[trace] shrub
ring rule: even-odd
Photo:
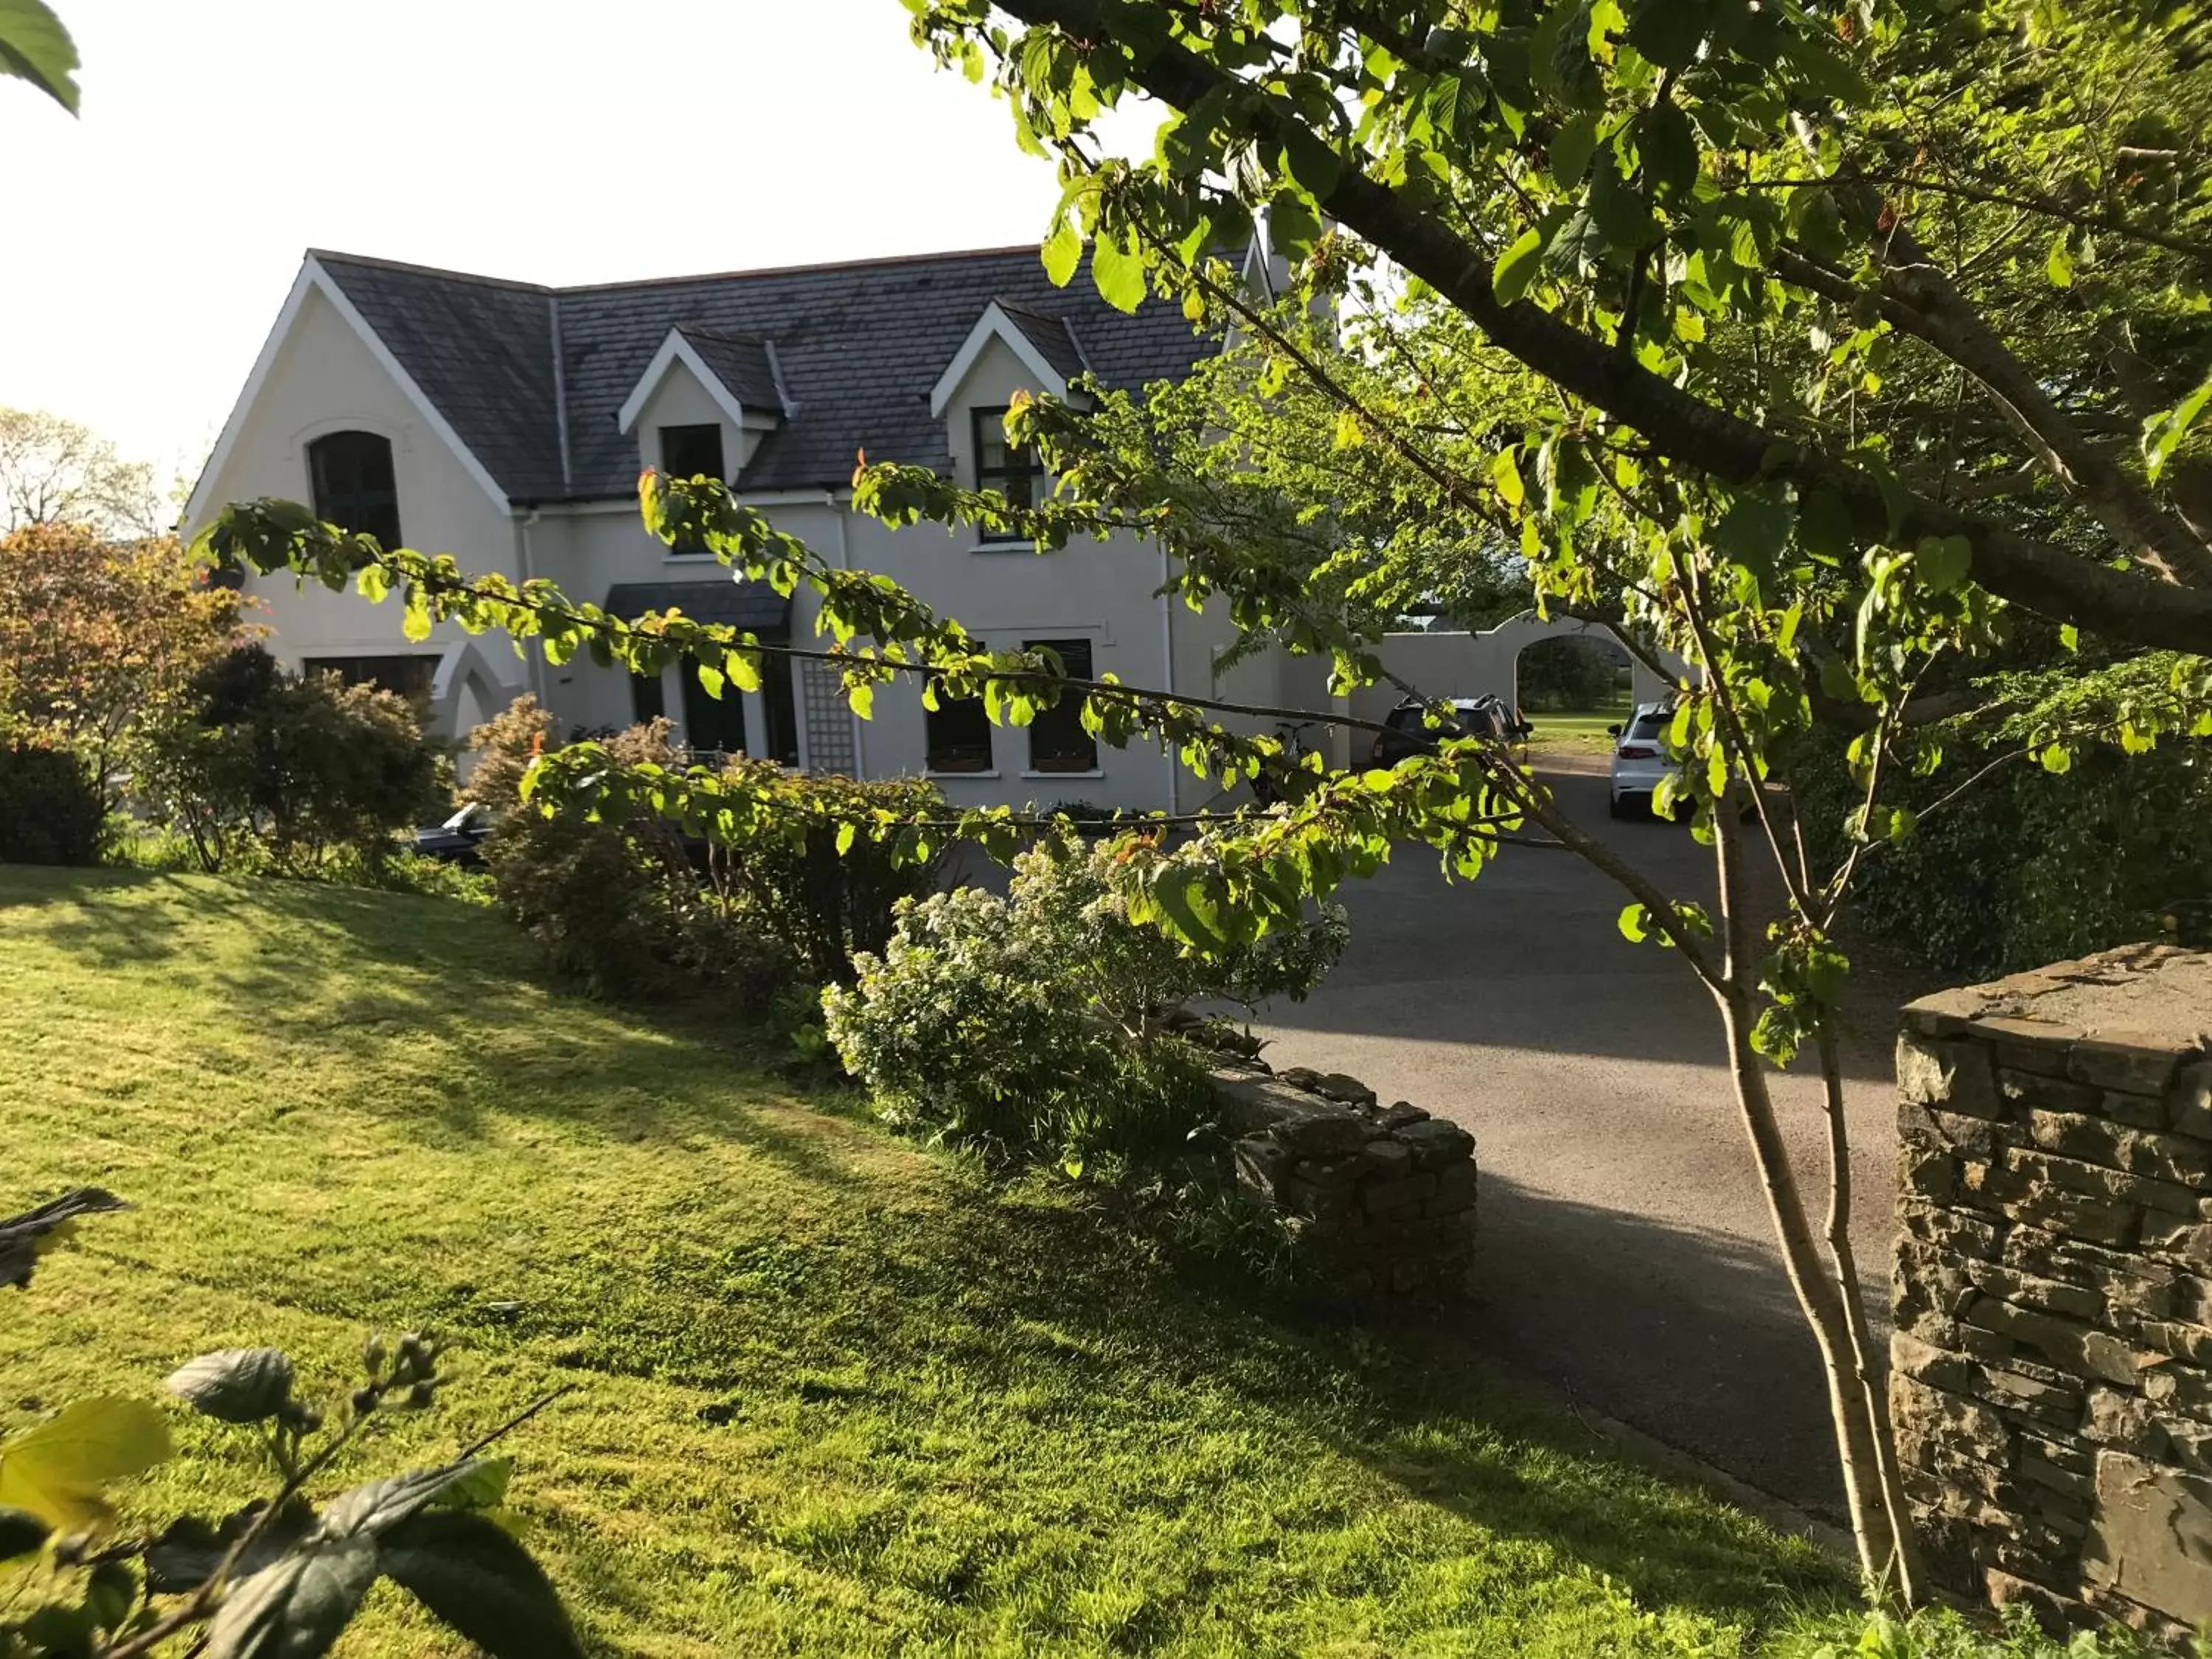
[[[370,685],[345,686],[334,674],[294,676],[259,646],[246,646],[227,654],[195,677],[181,714],[151,735],[139,784],[156,810],[189,839],[203,867],[214,871],[256,855],[291,873],[307,873],[341,851],[362,866],[379,866],[398,851],[394,836],[437,810],[447,792],[447,768],[441,750],[425,738],[415,711],[404,699]]]
[[[914,778],[867,782],[832,775],[791,775],[773,763],[740,758],[730,762],[724,774],[786,796],[785,809],[764,816],[738,843],[714,846],[707,865],[709,880],[726,902],[776,940],[816,984],[850,983],[856,955],[883,952],[891,939],[899,902],[936,890],[945,853],[903,863],[894,858],[894,844],[856,835],[842,854],[837,848],[842,828],[876,822],[880,812],[901,819],[927,813],[943,800],[934,786]]]
[[[1158,931],[1130,922],[1116,878],[1116,848],[1051,844],[1021,855],[1006,898],[969,888],[902,902],[888,949],[856,957],[857,981],[824,993],[828,1033],[849,1070],[867,1085],[887,1121],[937,1139],[976,1147],[994,1158],[1111,1169],[1152,1168],[1183,1151],[1208,1119],[1209,1102],[1195,1054],[1177,1041],[1158,1036],[1146,1015],[1161,1004],[1194,996],[1300,995],[1319,980],[1342,946],[1343,921],[1335,913],[1223,962],[1184,952]]]
[[[702,985],[719,988],[742,1006],[763,1007],[791,976],[789,954],[728,893],[704,879],[679,829],[648,810],[590,816],[574,810],[550,813],[521,800],[521,784],[532,758],[548,746],[556,726],[550,714],[526,696],[471,735],[470,746],[477,757],[467,793],[495,813],[498,825],[483,845],[484,861],[499,903],[540,942],[555,969],[609,997],[637,998]],[[620,764],[675,766],[682,760],[664,720],[605,738],[613,758]]]
[[[1987,978],[2179,930],[2197,938],[2212,909],[2212,751],[2185,739],[2130,758],[2112,750],[2083,748],[2063,775],[2052,775],[2030,761],[2008,760],[1949,807],[1928,814],[1903,840],[1869,851],[1855,881],[1851,915],[1869,933],[1927,966],[1967,979]],[[1798,787],[1800,813],[1810,835],[1830,842],[1856,800],[1839,765],[1814,772]],[[1914,787],[1913,805],[1934,803],[1996,758],[1988,749],[1954,743],[1938,769]]]
[[[107,817],[105,796],[93,768],[70,748],[21,741],[0,748],[0,862],[87,866],[99,862],[106,843]]]

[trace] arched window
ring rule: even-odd
[[[344,530],[368,533],[387,550],[402,544],[391,443],[382,436],[362,431],[342,431],[317,439],[307,446],[315,510],[318,517]]]

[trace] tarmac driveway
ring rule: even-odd
[[[1723,1061],[1719,1019],[1709,996],[1671,952],[1627,944],[1615,926],[1625,896],[1568,854],[1512,848],[1474,884],[1447,883],[1422,849],[1404,849],[1378,878],[1346,889],[1353,933],[1346,959],[1309,1002],[1271,1006],[1258,1022],[1272,1063],[1352,1072],[1389,1099],[1402,1097],[1463,1124],[1476,1135],[1482,1182],[1477,1297],[1466,1315],[1479,1345],[1586,1402],[1796,1505],[1832,1516],[1840,1511],[1840,1485],[1815,1353],[1785,1278]],[[1888,1057],[1894,1015],[1876,998],[1846,1052],[1856,1201],[1855,1248],[1885,1348],[1896,1116]],[[1711,900],[1711,852],[1672,824],[1608,820],[1604,779],[1585,763],[1553,781],[1568,810],[1668,889]],[[1803,1187],[1826,1204],[1825,1137],[1813,1078],[1778,1078],[1778,1098]]]

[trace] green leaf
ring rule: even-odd
[[[701,663],[696,665],[696,671],[702,690],[713,700],[720,701],[726,682],[726,677],[721,670],[708,664]]]
[[[2059,639],[2062,647],[2069,653],[2078,652],[2080,639],[2078,627],[2070,623],[2061,624],[2059,630]]]
[[[169,1375],[164,1387],[204,1415],[232,1424],[252,1424],[273,1418],[290,1399],[294,1379],[293,1364],[284,1352],[273,1348],[223,1350],[200,1356]]]
[[[1066,287],[1081,260],[1083,242],[1080,232],[1071,220],[1063,216],[1041,245],[1040,254],[1044,270],[1054,287]]]
[[[1650,933],[1648,910],[1643,903],[1631,903],[1623,908],[1618,918],[1618,927],[1623,937],[1632,943],[1643,943],[1648,939]]]
[[[100,1493],[106,1484],[137,1474],[171,1455],[170,1440],[161,1413],[149,1403],[118,1396],[96,1396],[74,1401],[53,1418],[0,1444],[0,1506],[26,1510],[61,1531],[85,1530],[104,1524],[111,1512]]]
[[[24,1509],[11,1506],[0,1509],[0,1562],[11,1560],[37,1551],[53,1530],[50,1524],[38,1516]]]
[[[1150,887],[1152,900],[1170,933],[1203,952],[1219,955],[1232,941],[1219,894],[1215,890],[1218,878],[1185,865],[1170,865],[1161,871]]]
[[[1317,201],[1326,198],[1335,187],[1343,170],[1343,161],[1331,145],[1304,125],[1294,126],[1285,138],[1282,156],[1285,173],[1304,191]]]
[[[1590,216],[1608,245],[1621,250],[1645,246],[1657,234],[1658,226],[1647,188],[1621,174],[1611,144],[1607,145],[1595,157],[1588,200]]]
[[[2149,480],[2157,482],[2172,454],[2212,398],[2212,374],[2172,410],[2146,419],[2143,428],[2143,448]]]
[[[1573,189],[1582,179],[1595,149],[1599,117],[1595,112],[1586,112],[1572,115],[1562,123],[1552,140],[1549,150],[1549,169],[1555,183],[1564,191]]]
[[[219,1529],[189,1514],[172,1522],[149,1547],[143,1557],[149,1591],[161,1595],[186,1595],[204,1583],[250,1532],[254,1540],[230,1565],[234,1578],[241,1580],[260,1571],[302,1542],[315,1528],[318,1519],[306,1499],[295,1495],[274,1517],[263,1522],[264,1503],[258,1501],[227,1516]]]
[[[2046,274],[2053,286],[2061,289],[2069,289],[2074,285],[2075,264],[2069,245],[2069,233],[2062,230],[2052,240],[2046,258]]]
[[[432,1498],[431,1509],[467,1510],[495,1508],[504,1501],[514,1467],[512,1455],[472,1461]]]
[[[1319,218],[1304,198],[1291,191],[1280,191],[1270,199],[1267,225],[1269,244],[1277,253],[1295,264],[1307,258],[1320,240],[1322,228]]]
[[[1707,25],[1709,8],[1706,0],[1630,0],[1626,40],[1647,60],[1662,69],[1682,70],[1694,62]]]
[[[872,720],[874,688],[872,684],[864,683],[848,687],[848,704],[855,716],[864,720]]]
[[[1796,516],[1787,501],[1755,495],[1738,495],[1712,530],[1709,538],[1715,549],[1729,557],[1765,573],[1772,570],[1774,559],[1786,544]]]
[[[315,1539],[241,1582],[225,1597],[209,1628],[207,1659],[318,1659],[333,1645],[378,1576],[378,1548],[374,1540],[365,1534]]]
[[[0,75],[27,80],[73,114],[78,112],[80,94],[74,76],[80,65],[77,52],[65,27],[42,0],[0,0]]]
[[[1936,593],[1952,592],[1965,580],[1972,565],[1972,546],[1966,537],[1954,535],[1942,538],[1923,538],[1916,546],[1914,563],[1924,585]]]
[[[857,827],[854,823],[848,822],[839,824],[835,841],[836,851],[841,857],[849,853],[856,839]]]
[[[1092,251],[1092,275],[1097,291],[1109,305],[1126,313],[1133,313],[1144,300],[1147,288],[1142,258],[1127,248],[1120,239],[1103,234],[1095,240]]]
[[[319,1532],[325,1536],[375,1535],[387,1531],[456,1492],[482,1491],[486,1484],[501,1477],[485,1474],[483,1462],[471,1462],[383,1478],[353,1487],[332,1500],[324,1512]]]
[[[1796,534],[1800,546],[1814,557],[1834,564],[1848,560],[1855,548],[1852,518],[1848,504],[1838,493],[1825,486],[1815,486],[1800,496],[1797,510]]]
[[[1516,452],[1509,449],[1501,452],[1492,462],[1490,474],[1492,483],[1509,506],[1518,508],[1526,499],[1526,486],[1518,467]]]
[[[1541,231],[1533,227],[1524,231],[1500,258],[1492,271],[1492,286],[1498,301],[1501,305],[1510,305],[1521,299],[1540,270],[1543,240]]]
[[[2052,743],[2041,750],[2039,757],[2039,763],[2045,771],[2053,775],[2063,775],[2070,770],[2072,757],[2070,750],[2062,744]]]
[[[434,1512],[419,1516],[386,1537],[379,1558],[383,1571],[416,1597],[431,1613],[492,1659],[580,1659],[581,1648],[550,1581],[520,1542],[490,1520],[477,1515]]]
[[[1655,105],[1638,119],[1638,146],[1650,181],[1670,198],[1688,195],[1695,186],[1699,173],[1700,155],[1694,131],[1686,114],[1671,101]]]

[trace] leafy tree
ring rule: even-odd
[[[415,708],[403,697],[367,684],[346,686],[335,673],[291,674],[258,644],[248,644],[212,661],[196,676],[175,709],[143,744],[138,793],[185,834],[204,868],[219,870],[251,851],[293,872],[310,872],[333,852],[346,851],[370,866],[379,865],[395,850],[393,838],[436,807],[448,794],[448,769],[443,750],[424,737]]]
[[[1400,525],[1419,524],[1466,569],[1506,548],[1545,605],[1604,614],[1690,664],[1667,743],[1719,877],[1719,917],[1669,894],[1574,823],[1501,747],[1457,737],[1388,771],[1331,775],[1248,727],[1288,712],[1067,676],[1048,653],[993,653],[883,579],[833,566],[709,481],[644,479],[647,525],[783,588],[815,591],[834,644],[787,647],[677,616],[625,622],[560,594],[341,532],[286,502],[234,507],[209,532],[226,557],[404,600],[411,631],[445,617],[650,673],[688,658],[709,694],[755,684],[769,653],[830,659],[864,717],[878,685],[908,675],[1016,725],[1067,695],[1104,741],[1158,741],[1206,777],[1276,776],[1279,806],[1198,821],[1188,839],[1129,836],[1119,866],[1128,916],[1224,956],[1301,920],[1310,902],[1416,842],[1467,878],[1531,825],[1624,890],[1623,932],[1672,947],[1716,999],[1730,1074],[1788,1272],[1821,1354],[1863,1567],[1903,1600],[1922,1593],[1856,1262],[1834,1012],[1847,966],[1832,933],[1858,866],[1916,827],[1890,800],[1897,777],[1941,761],[1929,725],[1983,696],[1972,665],[2030,626],[2118,659],[2027,718],[2021,747],[2055,771],[2082,744],[2212,732],[2212,516],[2203,512],[2212,187],[2195,143],[2212,98],[2205,25],[2131,0],[1752,6],[1747,0],[909,0],[917,39],[1008,98],[1021,143],[1058,158],[1067,188],[1042,252],[1058,280],[1081,270],[1125,308],[1156,289],[1243,343],[1199,412],[1110,398],[1095,417],[1041,402],[1010,412],[1009,439],[1038,443],[1060,484],[1050,502],[1023,508],[903,466],[864,467],[855,501],[891,524],[964,520],[1033,536],[1042,551],[1128,526],[1161,538],[1186,599],[1225,603],[1246,638],[1330,655],[1337,689],[1378,678],[1376,623],[1451,586]],[[551,810],[658,811],[716,839],[742,839],[767,801],[704,772],[618,765],[582,744],[538,762],[531,799]],[[1778,1131],[1765,1066],[1811,1052],[1826,1082],[1828,1201],[1818,1209]],[[1800,753],[1839,750],[1855,781],[1840,854],[1816,860],[1777,788]],[[1005,855],[1034,827],[1023,814],[983,811],[847,825],[908,857],[963,835]],[[1240,242],[1259,212],[1292,274],[1281,304],[1257,303],[1212,250]],[[1096,141],[1097,117],[1139,92],[1170,111],[1149,159],[1114,159]],[[1262,483],[1192,459],[1191,432],[1231,431]],[[1770,861],[1787,903],[1766,927],[1748,898],[1751,860]]]
[[[150,464],[122,460],[112,443],[82,424],[50,413],[0,407],[0,532],[30,526],[82,525],[109,537],[149,538],[168,529],[175,516],[157,489]]]
[[[246,630],[241,598],[234,589],[210,584],[206,566],[169,537],[120,542],[104,539],[83,525],[38,523],[0,537],[0,723],[84,754],[102,787],[111,788],[129,760],[131,738],[166,716],[198,673],[238,642]]]

